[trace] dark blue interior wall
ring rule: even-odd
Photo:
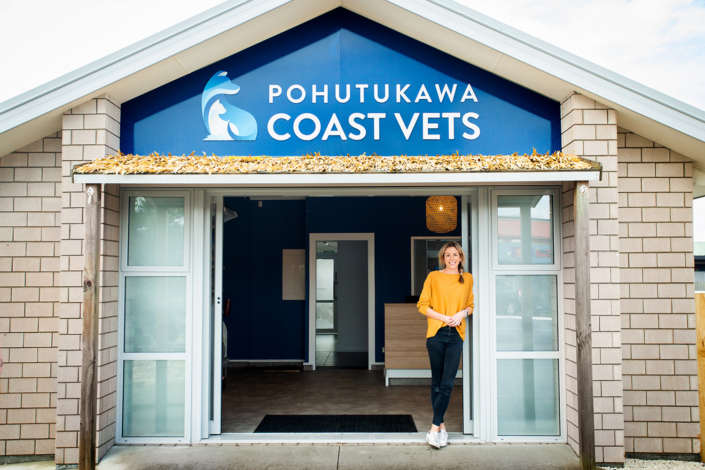
[[[323,197],[306,199],[306,241],[311,233],[375,233],[375,311],[376,315],[375,332],[375,362],[384,362],[382,350],[384,343],[384,303],[404,303],[406,295],[411,295],[411,236],[460,236],[460,219],[455,230],[449,233],[440,235],[426,229],[425,208],[426,197]],[[308,338],[306,334],[306,351],[308,351]],[[460,201],[458,197],[458,211],[460,212]]]
[[[250,359],[251,294],[251,202],[248,198],[225,198],[224,205],[238,213],[238,218],[223,224],[223,299],[230,299],[231,303],[230,314],[223,317],[228,332],[228,355],[230,359]]]
[[[284,249],[305,249],[305,200],[291,200],[283,201],[267,200],[259,202],[243,198],[225,198],[225,206],[238,212],[238,218],[224,224],[223,271],[223,297],[232,301],[231,314],[223,318],[228,329],[228,353],[230,359],[260,360],[275,359],[304,359],[305,313],[304,301],[282,300],[282,253]]]

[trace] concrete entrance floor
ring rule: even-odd
[[[440,450],[433,449],[426,445],[382,446],[347,446],[331,445],[325,446],[299,445],[295,446],[275,445],[227,446],[117,446],[110,450],[98,466],[98,470],[186,470],[191,469],[228,470],[280,469],[343,470],[376,469],[423,470],[438,468],[446,470],[460,469],[487,470],[579,470],[579,460],[567,445],[548,444],[544,445],[452,445]],[[54,468],[53,461],[40,464],[27,464],[9,465],[2,468],[18,470],[49,470]]]

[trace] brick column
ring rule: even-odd
[[[627,452],[662,453],[696,453],[700,452],[698,401],[698,389],[694,301],[694,286],[692,222],[693,170],[691,161],[683,156],[626,130],[619,129],[618,139],[619,145],[620,245],[622,293],[621,308],[623,320],[625,444]]]
[[[616,112],[584,96],[574,93],[567,97],[561,104],[562,147],[564,152],[597,161],[603,165],[602,181],[591,182],[590,194],[591,297],[596,457],[598,462],[610,462],[619,463],[624,461],[624,428],[622,394],[622,371],[619,276],[618,179]],[[568,439],[573,449],[578,452],[575,310],[573,221],[572,217],[573,183],[563,186],[563,234],[566,330],[566,364]]]
[[[106,94],[74,108],[63,116],[63,168],[61,244],[61,283],[65,290],[59,328],[58,389],[56,452],[56,465],[76,464],[78,460],[78,444],[81,352],[80,341],[82,326],[81,311],[83,294],[82,289],[84,222],[84,185],[72,184],[70,174],[74,165],[115,153],[119,150],[120,114],[119,104]],[[114,444],[116,375],[117,371],[117,325],[118,217],[119,207],[117,187],[107,186],[104,191],[101,231],[101,272],[98,375],[98,459]]]
[[[61,139],[58,133],[39,140],[0,159],[0,345],[5,363],[0,384],[0,455],[53,455],[56,417],[56,360],[58,348],[58,321],[61,292],[59,280],[59,255],[61,195]]]

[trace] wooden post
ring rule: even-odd
[[[94,470],[96,466],[96,432],[97,410],[97,387],[96,372],[99,312],[99,285],[100,247],[101,189],[101,184],[87,184],[86,189],[84,254],[83,297],[82,315],[83,319],[83,325],[81,346],[82,354],[79,444],[79,470]]]
[[[696,330],[697,342],[698,387],[699,393],[699,402],[700,424],[701,434],[700,432],[701,447],[700,449],[701,461],[705,461],[705,446],[703,446],[703,436],[705,436],[705,293],[695,293]]]
[[[589,216],[589,187],[588,182],[576,182],[574,188],[574,226],[575,248],[575,281],[577,352],[579,445],[581,470],[592,470],[596,469],[595,458],[594,407],[593,398],[591,322],[590,253]]]

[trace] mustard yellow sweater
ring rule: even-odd
[[[463,273],[465,283],[459,283],[459,274],[448,274],[438,271],[433,271],[427,277],[417,306],[420,313],[426,315],[428,308],[447,316],[451,316],[465,309],[474,309],[473,282],[472,274]],[[445,325],[443,321],[428,318],[427,338],[435,336],[439,329]],[[461,338],[465,340],[466,318],[456,328]]]

